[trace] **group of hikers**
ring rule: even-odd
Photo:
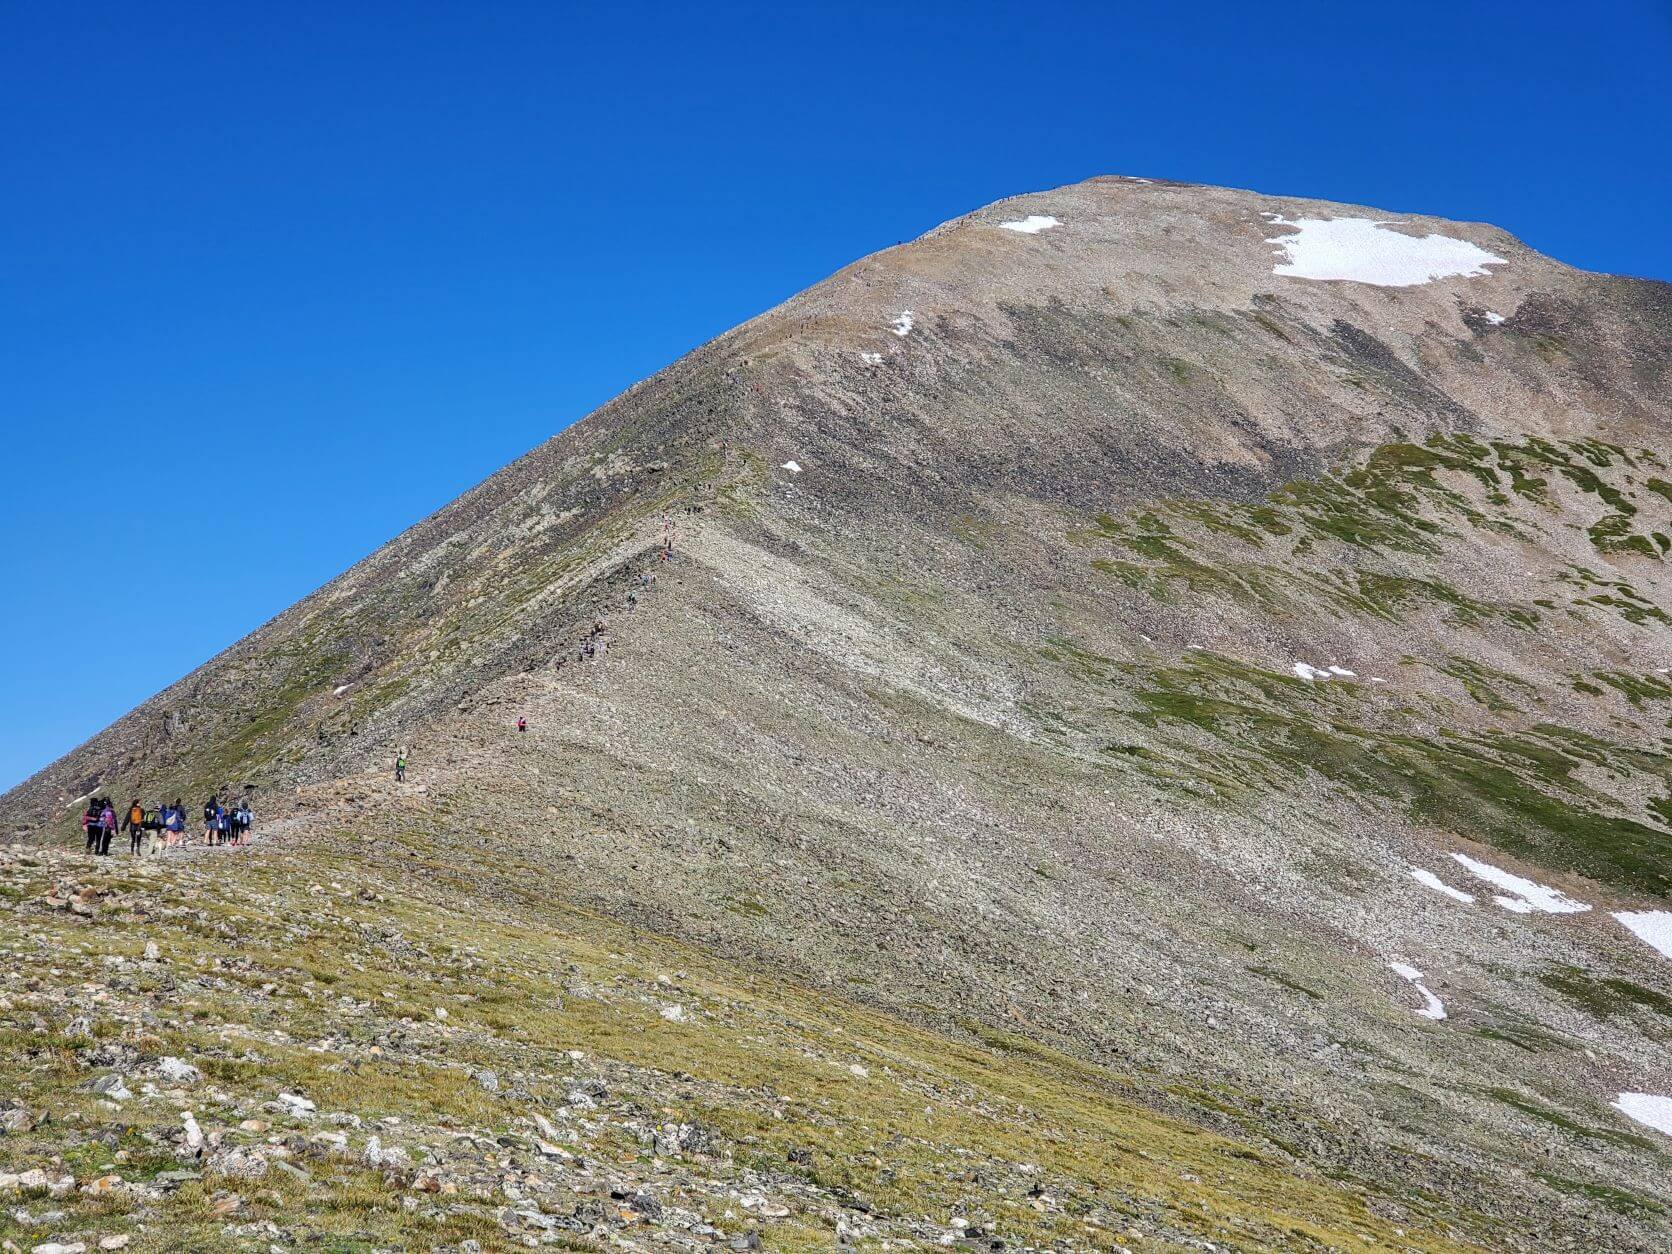
[[[154,847],[169,847],[185,843],[188,827],[186,810],[181,800],[147,807],[136,797],[122,813],[117,811],[110,797],[94,797],[89,800],[82,817],[87,852],[101,856],[110,856],[112,841],[120,831],[129,836],[130,853],[137,855],[143,852],[149,837]],[[208,845],[242,845],[253,823],[253,815],[248,798],[226,804],[213,794],[203,805],[203,844]]]

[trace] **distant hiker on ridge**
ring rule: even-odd
[[[407,765],[407,761],[404,750],[397,755],[395,766],[395,778],[397,783],[404,783]]]

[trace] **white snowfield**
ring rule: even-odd
[[[1672,912],[1660,911],[1614,912],[1613,917],[1645,943],[1667,957],[1672,958]]]
[[[1638,1092],[1621,1092],[1611,1105],[1635,1121],[1672,1137],[1672,1097]]]
[[[1475,901],[1474,895],[1447,884],[1431,871],[1420,868],[1411,868],[1410,873],[1418,882],[1454,900],[1467,904]]]
[[[1505,316],[1494,311],[1486,311],[1483,316],[1486,321],[1492,325],[1499,325],[1506,321]]]
[[[1504,909],[1523,914],[1536,912],[1558,914],[1579,913],[1591,910],[1591,906],[1570,897],[1560,891],[1523,878],[1455,851],[1451,857],[1478,878],[1505,890],[1508,895],[1495,895],[1493,900]]]
[[[1062,225],[1060,220],[1053,216],[1036,214],[1017,221],[1000,222],[999,228],[1025,234],[1036,234],[1048,229]]]
[[[1267,215],[1273,225],[1293,228],[1293,232],[1268,239],[1280,261],[1271,272],[1282,276],[1321,281],[1348,281],[1388,287],[1416,286],[1447,277],[1476,277],[1490,274],[1485,266],[1509,262],[1468,241],[1436,234],[1415,237],[1387,228],[1392,224],[1364,218],[1319,219],[1303,218],[1292,221],[1277,215]]]
[[[798,474],[802,472],[802,467],[794,460],[784,462],[781,468],[786,470],[794,474]]]
[[[1342,666],[1333,664],[1326,667],[1317,667],[1305,662],[1295,662],[1292,669],[1296,677],[1309,682],[1336,679],[1357,679],[1357,673]]]
[[[1412,984],[1424,1001],[1423,1007],[1416,1009],[1414,1013],[1435,1021],[1443,1020],[1447,1017],[1443,1002],[1422,983],[1423,972],[1407,964],[1395,962],[1389,963],[1390,969]]]
[[[903,338],[910,333],[914,326],[914,313],[910,310],[904,310],[891,322],[891,328],[896,335]]]
[[[881,364],[883,355],[879,352],[861,352],[860,356],[862,361],[867,365],[874,366]]]

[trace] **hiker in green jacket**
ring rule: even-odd
[[[404,751],[397,755],[395,766],[395,777],[397,783],[404,783],[407,764],[407,760]]]

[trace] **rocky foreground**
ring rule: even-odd
[[[1401,1201],[1298,1175],[1277,1156],[1153,1114],[1124,1100],[1122,1080],[976,1024],[950,1041],[832,997],[766,984],[675,946],[598,920],[526,901],[472,902],[456,873],[424,880],[421,851],[351,836],[303,842],[281,829],[253,847],[129,862],[13,846],[0,852],[5,934],[0,1028],[0,1249],[17,1250],[644,1248],[708,1249],[1439,1248],[1449,1243],[1420,1198]]]

